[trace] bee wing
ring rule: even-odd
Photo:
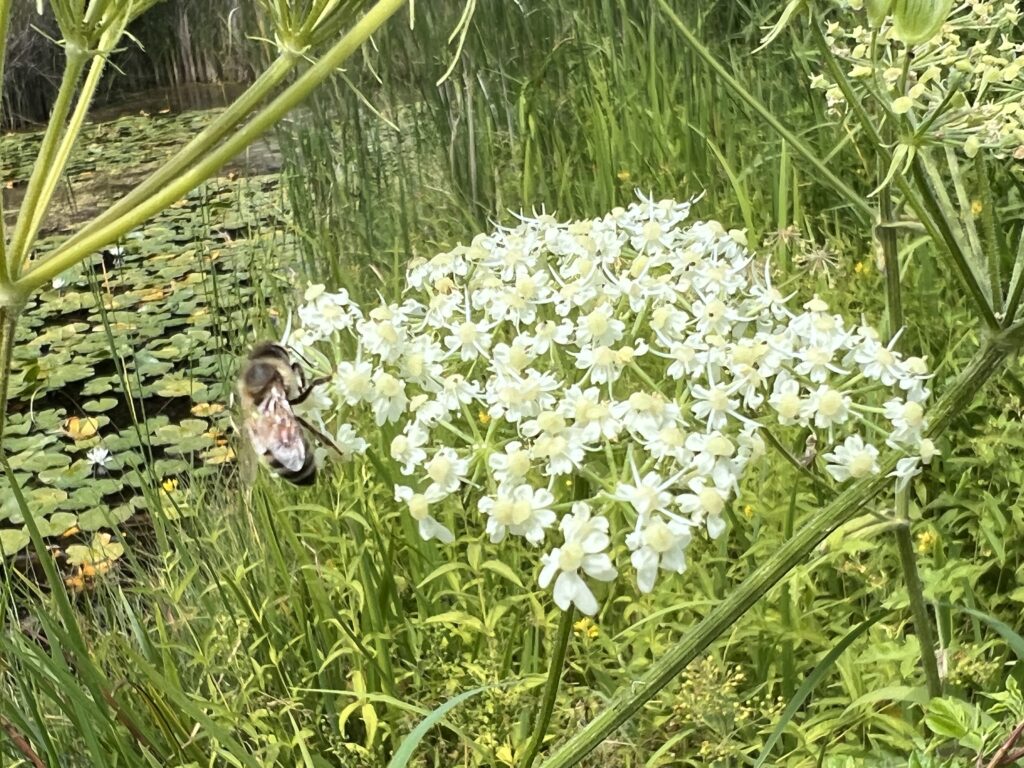
[[[285,392],[275,386],[266,398],[254,408],[246,424],[249,438],[256,453],[262,456],[269,456],[287,470],[296,472],[303,467],[306,457],[306,446],[301,427],[292,411]]]

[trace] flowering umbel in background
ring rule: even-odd
[[[553,586],[556,604],[594,615],[599,606],[590,585],[612,580],[630,563],[641,592],[653,590],[659,572],[683,573],[687,546],[695,535],[721,536],[727,528],[727,507],[749,462],[765,452],[761,426],[813,429],[830,475],[838,481],[878,473],[878,449],[866,436],[888,435],[888,444],[906,453],[898,473],[906,483],[936,451],[923,437],[928,372],[921,358],[903,358],[866,326],[850,327],[816,297],[794,311],[746,246],[744,235],[710,220],[685,225],[692,203],[644,198],[595,220],[562,223],[545,214],[473,239],[472,243],[409,265],[405,301],[364,309],[339,292],[311,285],[286,344],[334,366],[329,403],[318,403],[313,419],[346,438],[346,450],[375,449],[387,454],[402,479],[393,494],[417,523],[421,537],[447,543],[462,535],[486,534],[495,546],[517,537],[538,550],[540,586]],[[881,427],[862,434],[865,420]]]

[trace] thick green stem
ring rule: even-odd
[[[793,620],[792,599],[788,582],[783,582],[780,591],[780,616],[786,636],[782,640],[781,655],[782,696],[787,702],[792,699],[796,688],[795,647],[793,639],[795,628]],[[790,500],[784,521],[783,534],[783,540],[789,540],[794,533],[795,525],[798,484],[794,483],[791,492]]]
[[[936,649],[913,550],[908,509],[909,501],[909,489],[905,487],[896,490],[896,513],[901,523],[895,530],[898,551],[911,606],[915,629],[918,638],[923,666],[930,697],[941,696],[941,685],[936,660]],[[889,324],[888,335],[890,340],[900,331],[904,322],[901,297],[900,270],[896,232],[889,226],[893,217],[889,188],[884,186],[879,195],[881,226],[878,233],[884,257],[887,292],[886,297]]]
[[[942,695],[942,684],[938,669],[936,657],[936,648],[930,619],[916,563],[909,520],[907,514],[908,488],[897,492],[897,501],[898,515],[903,519],[895,531],[897,546],[907,588],[915,632],[919,643],[922,665],[926,678],[929,696],[934,698]]]
[[[610,702],[608,707],[544,763],[544,768],[565,768],[576,764],[654,696],[674,680],[685,667],[703,652],[794,568],[806,560],[807,556],[836,528],[863,512],[867,503],[893,482],[886,475],[894,469],[899,455],[891,452],[881,464],[881,474],[855,483],[812,517],[764,563],[689,632],[683,640],[655,662],[639,680],[622,687]],[[971,402],[985,382],[1004,365],[1007,358],[1019,348],[1024,337],[1024,327],[1018,325],[989,339],[930,414],[929,436],[938,435]]]
[[[15,279],[18,267],[24,260],[31,245],[29,238],[30,226],[39,208],[46,209],[51,201],[44,197],[48,177],[52,174],[59,176],[60,171],[53,168],[53,161],[71,108],[76,87],[87,60],[86,54],[78,52],[69,52],[66,62],[62,80],[20,210],[8,250],[10,276]]]
[[[2,204],[0,200],[0,287],[8,285],[10,281],[10,269],[8,261],[6,245],[6,237]],[[5,46],[7,41],[11,6],[10,0],[0,0],[0,46]],[[5,56],[0,55],[0,83],[4,83],[4,74]]]
[[[9,390],[16,328],[21,311],[21,305],[0,303],[0,455],[3,455],[5,426],[7,419],[6,409]]]
[[[533,725],[533,735],[519,764],[524,768],[531,768],[539,753],[548,730],[562,675],[568,646],[572,632],[573,621],[575,614],[572,605],[567,610],[563,611],[551,653],[549,669],[540,711]]]
[[[58,248],[45,262],[31,268],[17,284],[18,288],[30,292],[52,279],[103,246],[108,244],[161,211],[211,176],[223,165],[267,131],[289,111],[307,98],[311,91],[332,73],[404,4],[407,0],[380,0],[349,32],[288,88],[228,139],[154,195],[128,212],[75,243]]]
[[[63,247],[70,247],[131,210],[148,199],[176,178],[200,156],[222,139],[262,102],[284,79],[294,67],[299,57],[294,51],[284,52],[253,82],[251,86],[202,131],[191,140],[169,160],[139,185],[63,243]]]
[[[57,186],[60,180],[88,113],[93,97],[101,79],[109,54],[123,34],[127,17],[112,25],[102,35],[98,52],[93,54],[90,68],[78,96],[77,103],[59,145],[51,162],[50,169],[45,178],[38,205],[27,213],[31,217],[25,237],[25,242],[29,251],[42,224]],[[20,274],[22,266],[27,259],[27,253],[21,262],[12,265],[12,277],[17,278]]]

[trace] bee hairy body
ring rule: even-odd
[[[238,392],[244,415],[244,430],[254,450],[274,472],[287,481],[297,485],[309,485],[315,480],[317,469],[314,454],[301,422],[292,409],[292,405],[305,399],[310,389],[303,390],[304,382],[300,368],[293,363],[287,351],[280,344],[262,343],[253,348],[244,364],[238,380]]]

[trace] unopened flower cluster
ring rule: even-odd
[[[796,310],[771,282],[769,266],[749,252],[742,232],[726,230],[715,221],[686,222],[692,203],[643,198],[595,220],[562,223],[546,214],[475,238],[471,244],[410,264],[404,301],[359,308],[345,292],[310,286],[286,342],[309,359],[331,360],[333,382],[305,405],[306,416],[324,427],[343,452],[378,451],[402,479],[393,490],[425,538],[447,543],[462,535],[486,535],[493,544],[517,540],[540,554],[539,585],[552,588],[556,604],[594,615],[598,608],[593,583],[612,581],[629,562],[640,591],[650,592],[660,571],[683,573],[692,537],[723,535],[744,468],[766,451],[761,424],[791,439],[803,428],[817,433],[820,470],[840,482],[879,473],[878,447],[884,441],[906,453],[897,475],[905,483],[935,451],[923,435],[928,374],[923,359],[903,358],[866,326],[849,327],[817,296]]]
[[[873,29],[861,9],[863,2],[849,0],[828,25],[826,38],[861,98],[883,98],[894,113],[907,115],[917,125],[928,123],[928,139],[961,149],[971,158],[983,149],[999,157],[1009,155],[1024,160],[1024,40],[1020,35],[1021,8],[1016,0],[970,0],[956,4],[947,22],[931,40],[913,46],[912,52],[895,37],[891,17],[883,21],[879,29]],[[847,109],[841,89],[823,73],[812,77],[812,85],[824,90],[830,108],[841,113]]]

